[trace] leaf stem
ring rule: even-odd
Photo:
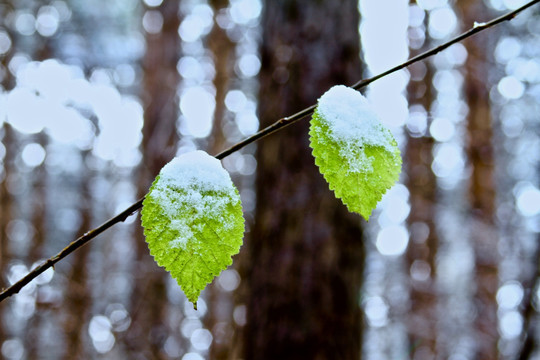
[[[28,273],[27,275],[0,293],[0,302],[17,293],[39,275],[76,250],[100,234],[114,225],[123,221],[142,207],[143,198],[139,200],[117,215],[113,217],[98,227],[86,233],[72,242],[56,255],[48,259]],[[452,45],[498,24],[513,19],[517,14],[539,2],[540,0],[533,0],[513,11],[482,24],[477,23],[467,31],[456,37],[432,49],[418,55],[401,64],[370,78],[362,80],[351,86],[357,90],[366,86],[377,80],[436,54]],[[274,133],[312,114],[317,105],[313,105],[290,116],[285,117],[278,120],[274,123],[242,141],[219,153],[215,157],[220,160],[256,141]]]

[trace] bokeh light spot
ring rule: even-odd
[[[448,7],[443,7],[431,11],[429,19],[429,24],[428,26],[430,35],[436,39],[440,39],[444,38],[448,36],[456,29],[457,23],[457,18],[453,10]]]
[[[521,97],[525,91],[525,87],[522,82],[515,77],[511,76],[508,76],[501,79],[496,87],[501,95],[508,99],[517,99]]]
[[[6,340],[2,343],[1,352],[4,357],[8,360],[19,360],[23,358],[24,353],[24,349],[23,344],[21,340],[16,338]]]
[[[218,283],[223,290],[229,292],[233,291],[238,288],[238,287],[240,283],[240,277],[237,271],[233,269],[228,269],[224,271],[219,275],[218,279]]]
[[[202,351],[208,350],[212,342],[213,338],[211,333],[208,329],[200,329],[194,330],[190,338],[191,343],[193,347],[197,350]]]
[[[7,33],[5,31],[1,30],[0,31],[0,55],[2,55],[8,52],[10,49],[12,45],[12,43],[11,39]]]
[[[516,311],[510,311],[501,315],[499,321],[500,332],[503,338],[510,339],[518,337],[521,333],[523,325],[523,319],[520,313]]]
[[[22,159],[26,165],[30,167],[34,167],[38,166],[42,164],[45,158],[46,153],[44,148],[39,144],[35,143],[31,143],[26,145],[23,150],[21,155]]]
[[[501,286],[497,292],[496,297],[498,303],[501,308],[506,309],[513,309],[519,306],[522,300],[524,294],[523,287],[518,282],[514,281],[510,281]]]
[[[409,235],[407,231],[404,226],[398,225],[394,225],[383,228],[381,231],[380,229],[376,242],[377,249],[382,255],[391,256],[397,256],[402,254],[405,250],[407,246],[409,238]]]
[[[524,185],[520,184],[517,185],[518,189],[517,193],[516,200],[517,207],[520,213],[524,216],[534,216],[540,214],[540,190],[536,187],[529,183]]]
[[[112,348],[114,346],[115,340],[114,336],[111,331],[111,324],[109,320],[106,316],[100,315],[95,315],[91,320],[88,327],[88,331],[91,338],[96,351],[102,354],[109,352]]]
[[[388,320],[388,306],[384,300],[384,299],[378,296],[375,296],[370,298],[366,301],[364,309],[370,326],[377,327],[381,327],[386,325]]]
[[[155,10],[149,10],[143,15],[142,24],[145,31],[150,34],[158,34],[162,29],[164,20],[160,12]]]

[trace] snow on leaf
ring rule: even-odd
[[[188,298],[195,306],[201,291],[232,262],[231,256],[237,254],[242,244],[244,229],[244,221],[239,193],[233,184],[229,175],[218,160],[202,151],[194,151],[175,158],[163,167],[153,183],[143,203],[142,224],[150,252],[158,264],[166,269],[178,283]]]
[[[317,107],[312,117],[310,125],[310,143],[316,163],[330,187],[348,208],[352,212],[358,213],[368,220],[371,213],[381,199],[383,194],[398,180],[402,163],[397,143],[388,129],[382,125],[378,117],[365,97],[354,89],[339,85],[330,89],[319,99]]]

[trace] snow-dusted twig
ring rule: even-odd
[[[76,250],[109,228],[118,223],[123,221],[142,207],[142,198],[122,212],[104,223],[100,226],[86,233],[72,242],[60,252],[29,272],[27,275],[0,293],[0,302],[17,293],[39,275]],[[539,2],[540,0],[533,0],[513,11],[492,20],[486,23],[475,23],[472,28],[447,42],[414,57],[405,62],[371,78],[364,79],[351,86],[357,90],[366,86],[377,80],[436,54],[452,45],[498,24],[513,19],[517,14]],[[216,155],[215,157],[220,160],[256,141],[280,130],[311,115],[317,106],[315,104],[292,115],[280,119],[271,125],[261,130],[255,134],[236,144]]]

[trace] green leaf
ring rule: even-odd
[[[195,306],[201,291],[232,262],[231,256],[237,254],[242,244],[244,229],[244,221],[239,193],[233,184],[229,175],[218,160],[201,150],[181,155],[164,166],[152,185],[143,203],[142,224],[150,252],[158,264],[166,269],[179,284],[187,297]]]
[[[310,125],[310,143],[316,163],[330,187],[348,208],[352,212],[358,213],[368,220],[373,210],[381,199],[383,194],[398,180],[402,162],[397,144],[390,131],[382,125],[377,115],[371,107],[366,98],[354,89],[339,85],[332,88],[319,99],[318,105],[312,117]]]

